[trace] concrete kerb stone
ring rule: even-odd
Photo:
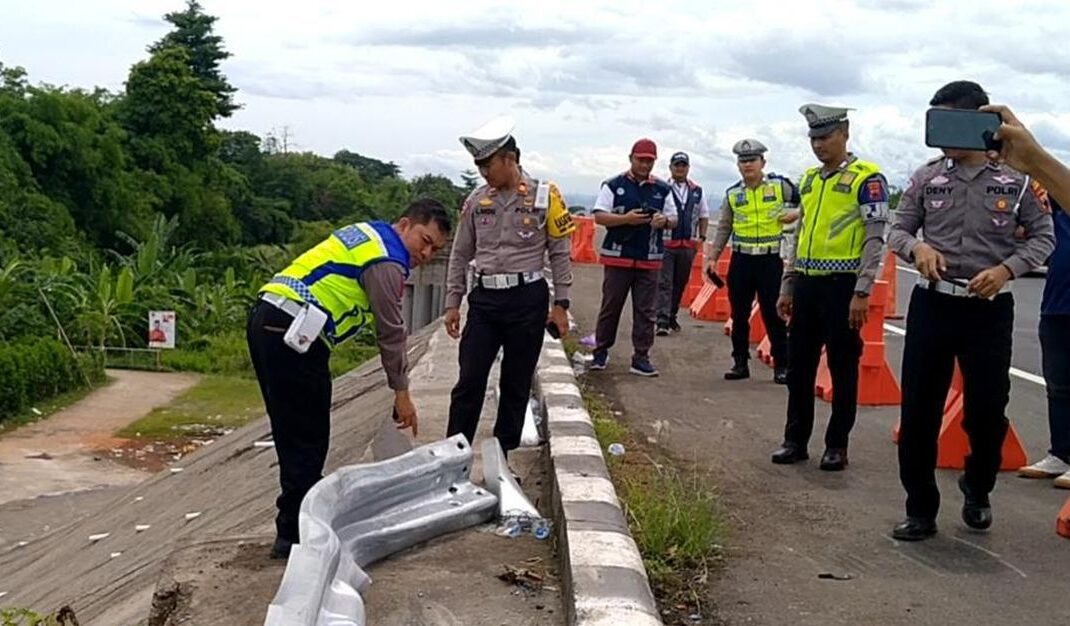
[[[552,505],[559,548],[565,608],[570,626],[618,626],[622,624],[641,626],[662,624],[639,551],[631,536],[600,447],[594,435],[593,423],[583,404],[581,393],[560,341],[546,336],[535,381],[545,423],[553,481]]]

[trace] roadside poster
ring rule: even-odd
[[[149,348],[158,348],[173,349],[175,346],[175,311],[149,311],[148,344]]]

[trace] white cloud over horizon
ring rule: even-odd
[[[287,126],[297,149],[329,155],[343,148],[400,165],[408,177],[431,171],[455,178],[471,164],[456,138],[496,114],[509,113],[519,121],[516,133],[526,167],[536,175],[558,180],[567,194],[593,195],[602,179],[626,168],[629,145],[641,135],[654,138],[663,157],[654,171],[666,174],[668,155],[679,149],[692,153],[692,176],[716,194],[737,178],[730,146],[743,137],[756,137],[769,146],[770,169],[795,178],[814,162],[798,106],[809,101],[852,106],[852,151],[883,166],[893,184],[902,185],[911,170],[936,153],[923,145],[922,120],[930,96],[943,83],[958,79],[978,80],[996,101],[1009,103],[1060,156],[1070,156],[1069,50],[1056,44],[1070,18],[1070,4],[1056,1],[1002,2],[983,0],[932,3],[910,0],[756,2],[725,5],[683,0],[672,4],[624,2],[411,2],[347,5],[321,0],[300,3],[202,0],[205,11],[219,17],[216,30],[233,56],[222,66],[244,107],[222,125],[261,134]],[[183,6],[180,0],[99,0],[89,4],[67,0],[31,4],[0,0],[0,63],[26,67],[32,82],[120,90],[131,65],[147,56],[145,48],[169,29],[160,16]]]

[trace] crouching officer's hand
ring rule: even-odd
[[[396,392],[394,407],[394,420],[397,424],[397,429],[406,429],[411,427],[413,436],[418,436],[418,421],[416,408],[407,390],[400,390]]]
[[[444,323],[447,333],[451,338],[458,339],[460,336],[460,313],[458,308],[447,308],[445,314],[444,319]]]

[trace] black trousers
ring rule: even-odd
[[[329,366],[330,349],[319,338],[305,354],[300,354],[283,343],[283,335],[294,318],[266,302],[258,301],[251,311],[247,326],[247,339],[251,357],[270,421],[278,461],[281,492],[277,499],[276,529],[278,536],[293,542],[298,542],[298,517],[301,501],[310,488],[321,478],[329,447],[332,382]]]
[[[490,369],[500,349],[503,353],[500,374],[500,395],[494,434],[506,452],[519,446],[527,404],[530,400],[531,383],[541,350],[549,306],[549,291],[546,282],[540,281],[506,290],[492,290],[476,287],[468,296],[469,309],[459,348],[460,376],[451,394],[447,437],[462,432],[471,444],[474,440],[484,401]]]
[[[772,356],[778,367],[787,365],[787,337],[786,324],[777,314],[776,307],[782,278],[783,262],[779,254],[749,255],[735,252],[731,256],[727,280],[732,318],[732,356],[737,359],[749,359],[749,339],[750,329],[749,320],[753,301],[757,295],[760,312],[770,340]]]
[[[952,296],[916,287],[909,307],[901,376],[903,397],[898,452],[901,481],[907,493],[906,508],[908,517],[936,518],[941,498],[935,480],[938,439],[946,399],[956,358],[963,376],[964,426],[972,452],[965,460],[965,480],[973,492],[988,493],[993,489],[1001,461],[1001,450],[1008,425],[1005,410],[1009,400],[1014,300],[1010,293],[1000,294],[993,300]]]
[[[659,277],[657,307],[657,324],[661,326],[667,326],[672,322],[676,322],[683,294],[690,277],[691,267],[697,252],[694,248],[667,248],[664,252],[663,261]]]
[[[812,433],[814,421],[814,388],[822,347],[826,349],[828,365],[834,389],[831,417],[825,435],[825,445],[829,448],[847,448],[850,432],[855,422],[857,406],[858,368],[863,344],[858,330],[849,327],[849,308],[857,278],[853,273],[826,276],[800,276],[796,278],[793,303],[793,312],[788,333],[788,384],[789,392],[785,441],[805,448]]]

